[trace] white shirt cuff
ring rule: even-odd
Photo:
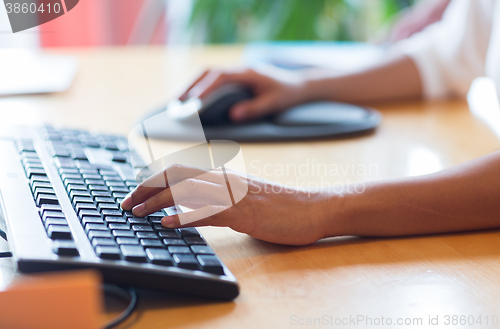
[[[393,50],[398,53],[408,56],[414,61],[420,74],[424,98],[429,99],[436,99],[448,97],[450,93],[443,75],[442,68],[431,41],[428,39],[430,33],[420,33],[408,39],[403,40],[397,43],[393,46]]]

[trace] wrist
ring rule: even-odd
[[[351,195],[342,193],[328,193],[320,203],[321,213],[321,225],[324,238],[349,235],[351,231],[349,228],[349,212],[350,206],[349,206]]]
[[[303,98],[303,102],[306,102],[322,100],[333,100],[332,94],[334,89],[332,88],[331,83],[327,86],[326,85],[327,82],[323,79],[319,78],[314,78],[311,77],[303,79],[302,84],[301,97]]]

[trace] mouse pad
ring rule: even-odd
[[[381,123],[381,116],[379,112],[373,109],[349,104],[333,102],[318,102],[299,105],[278,114],[268,117],[263,120],[241,124],[216,125],[203,125],[206,140],[229,140],[237,142],[261,142],[284,141],[342,137],[369,132],[375,129]],[[198,126],[173,119],[167,115],[166,111],[163,109],[146,117],[142,121],[148,120],[147,137],[179,141],[188,141],[197,140],[199,135]]]

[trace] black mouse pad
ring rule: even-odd
[[[232,124],[219,126],[205,125],[203,129],[206,140],[229,140],[237,142],[261,142],[286,141],[343,137],[356,134],[366,133],[375,129],[381,123],[381,116],[379,112],[373,109],[349,104],[333,102],[318,102],[299,105],[261,121],[242,124]],[[147,134],[149,138],[155,138],[179,141],[188,141],[199,140],[200,132],[200,125],[180,121],[170,118],[164,109],[146,117],[142,121],[148,121],[147,128]]]

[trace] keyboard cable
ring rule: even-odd
[[[129,300],[129,303],[126,309],[119,315],[104,325],[103,329],[109,329],[114,327],[121,323],[131,316],[137,306],[138,302],[138,297],[137,293],[135,289],[131,287],[122,287],[115,285],[103,284],[103,288],[104,292],[109,294],[114,295],[122,299]]]

